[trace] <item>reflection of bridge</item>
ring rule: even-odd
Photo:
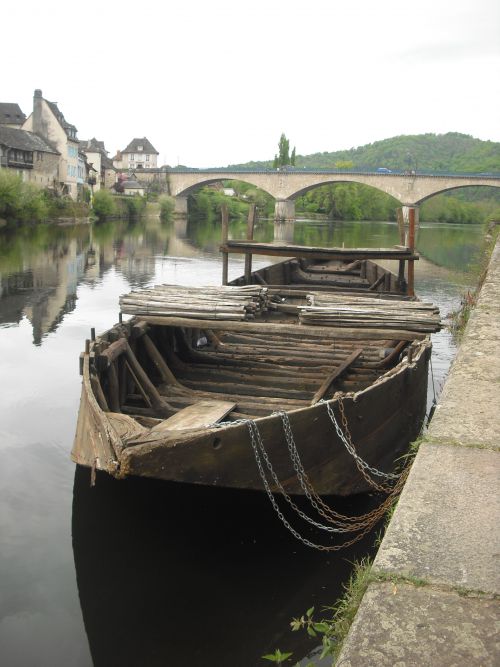
[[[397,172],[377,172],[346,170],[309,170],[296,168],[284,170],[238,170],[230,171],[221,169],[199,170],[170,170],[166,172],[171,194],[176,197],[176,210],[180,213],[187,212],[187,196],[201,186],[225,180],[239,180],[261,189],[276,199],[275,219],[295,219],[295,198],[320,185],[339,183],[357,183],[371,186],[393,197],[405,206],[416,206],[435,194],[458,188],[477,186],[500,187],[500,174],[460,174]]]

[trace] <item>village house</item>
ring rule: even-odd
[[[116,170],[111,159],[109,158],[103,142],[93,138],[92,139],[80,141],[80,148],[85,155],[88,163],[92,166],[96,173],[96,182],[93,190],[97,191],[101,189],[111,189],[116,181]]]
[[[6,126],[12,128],[20,128],[26,119],[25,115],[20,108],[18,104],[14,103],[0,103],[0,126]]]
[[[137,181],[133,176],[129,179],[125,180],[121,182],[121,189],[124,195],[132,196],[135,195],[144,196],[145,192],[145,186]]]
[[[134,138],[124,150],[118,151],[116,155],[113,159],[113,165],[120,170],[137,170],[157,168],[157,158],[159,154],[147,138]]]
[[[83,168],[81,157],[79,162],[79,142],[77,138],[77,130],[75,126],[66,121],[65,117],[59,109],[57,103],[51,102],[43,98],[41,90],[37,89],[34,93],[33,104],[33,111],[23,123],[22,129],[27,130],[37,135],[59,152],[58,185],[63,194],[67,194],[76,200],[79,191],[83,185],[84,176],[81,172]]]
[[[57,187],[59,171],[60,153],[40,137],[34,133],[4,124],[0,124],[0,167],[12,170],[26,182],[30,181],[42,187],[53,189]]]

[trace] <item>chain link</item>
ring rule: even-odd
[[[395,481],[399,478],[400,474],[386,473],[381,471],[376,468],[371,466],[358,455],[354,446],[349,430],[342,399],[338,396],[337,400],[345,433],[342,430],[336,418],[330,402],[324,400],[318,401],[325,404],[330,418],[334,426],[339,438],[353,458],[358,469],[368,483],[377,490],[386,493],[390,493],[392,487],[383,483],[378,483],[369,476],[369,474],[388,480]]]
[[[303,492],[317,513],[331,524],[327,526],[313,519],[300,509],[285,490],[274,470],[256,422],[249,419],[243,419],[230,422],[221,422],[214,425],[218,427],[245,424],[248,429],[252,448],[260,477],[271,504],[282,523],[294,537],[308,547],[327,552],[334,552],[348,547],[362,539],[381,519],[402,489],[409,471],[409,466],[399,475],[391,475],[377,471],[375,474],[396,480],[394,487],[390,488],[384,485],[378,485],[366,474],[366,470],[374,470],[356,454],[347,426],[342,404],[341,413],[348,437],[344,436],[328,403],[326,403],[329,414],[340,438],[355,461],[364,477],[376,488],[389,495],[376,509],[362,515],[352,517],[338,513],[327,505],[316,492],[302,464],[294,438],[288,415],[285,411],[278,411],[271,414],[281,417],[287,446],[292,464]],[[265,468],[285,502],[296,512],[299,517],[316,528],[331,533],[342,534],[352,532],[358,532],[352,538],[340,544],[330,545],[317,544],[306,538],[293,528],[284,515],[271,488]]]

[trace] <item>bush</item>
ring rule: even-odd
[[[9,222],[39,222],[47,218],[48,208],[44,196],[43,191],[32,184],[23,182],[19,176],[2,168],[0,171],[0,218],[4,218]]]
[[[160,209],[160,217],[162,221],[167,222],[172,218],[173,213],[175,209],[175,202],[174,198],[167,195],[161,195],[159,199]]]
[[[104,220],[109,217],[114,215],[116,212],[116,207],[113,195],[108,190],[99,190],[94,194],[93,203],[93,209],[95,214],[99,220]]]
[[[129,195],[125,196],[115,196],[114,200],[116,204],[117,214],[121,217],[132,219],[139,217],[145,210],[147,202],[145,197],[138,195],[134,195],[132,196]]]

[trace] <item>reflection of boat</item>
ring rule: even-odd
[[[231,492],[230,500],[225,490],[157,482],[135,478],[119,482],[105,475],[98,476],[95,487],[89,487],[89,470],[76,466],[72,522],[73,549],[80,604],[94,667],[179,666],[254,667],[265,663],[260,657],[277,649],[293,651],[294,661],[306,655],[315,644],[304,632],[290,632],[289,622],[314,604],[318,610],[340,596],[343,582],[349,577],[352,560],[365,556],[374,535],[368,535],[362,545],[345,553],[343,558],[333,558],[298,544],[287,531],[276,531],[275,521],[269,520],[268,500],[260,494],[248,492]],[[369,497],[344,500],[343,508],[349,511],[363,512]]]
[[[414,300],[368,299],[357,294],[350,296],[283,288],[244,287],[206,288],[199,290],[179,288],[140,291],[122,299],[122,310],[138,313],[131,321],[119,324],[91,343],[82,358],[83,387],[76,437],[72,455],[75,462],[121,476],[138,475],[188,483],[243,489],[263,489],[263,468],[270,463],[276,476],[270,485],[276,489],[278,478],[289,494],[307,493],[296,467],[301,464],[318,494],[350,495],[370,488],[348,449],[351,437],[360,458],[383,469],[390,469],[396,455],[418,434],[424,414],[430,344],[427,334],[440,326],[434,308]],[[237,320],[233,319],[234,300],[243,305]]]

